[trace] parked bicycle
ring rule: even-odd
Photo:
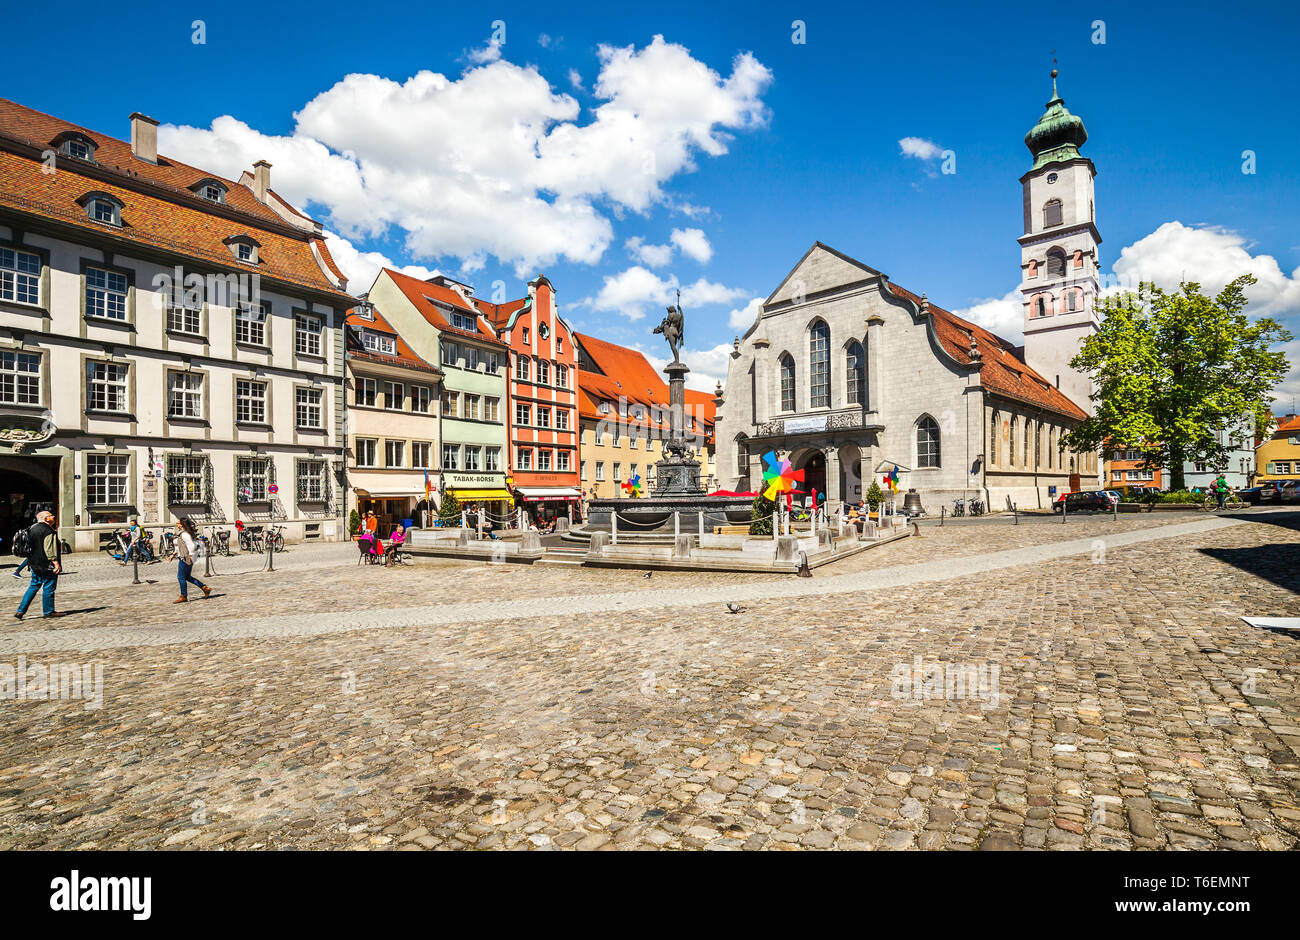
[[[971,497],[968,501],[968,511],[970,515],[975,516],[984,514],[985,508],[983,501],[977,497]]]
[[[209,547],[214,555],[230,555],[230,534],[228,530],[213,527],[209,529]]]
[[[285,545],[283,533],[284,527],[279,525],[270,526],[264,537],[264,541],[267,549],[274,552],[283,552]]]
[[[955,498],[952,513],[953,516],[964,516],[966,509],[964,500],[961,498]]]

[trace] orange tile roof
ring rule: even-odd
[[[580,416],[595,419],[603,417],[598,410],[599,401],[606,400],[616,405],[620,398],[648,407],[668,407],[670,403],[669,388],[643,354],[638,351],[584,334],[575,334],[582,348],[602,372],[578,369],[579,407]],[[685,393],[688,413],[709,428],[714,424],[716,407],[710,394],[686,388]],[[651,422],[644,418],[640,423],[666,430],[668,424]]]
[[[200,259],[235,272],[253,272],[350,301],[351,297],[336,288],[311,252],[314,242],[331,273],[341,277],[320,235],[292,227],[243,185],[159,155],[157,165],[135,158],[126,142],[44,114],[0,98],[0,207],[173,253]],[[96,144],[93,164],[59,155],[55,174],[42,172],[45,165],[38,155],[66,131],[83,134]],[[104,192],[123,202],[121,227],[92,221],[78,201],[89,192]],[[260,243],[257,266],[237,262],[224,240],[237,235],[250,235]],[[225,206],[211,203],[188,188],[204,179],[214,179],[227,187]]]
[[[475,304],[479,307],[480,311],[493,325],[498,330],[504,329],[508,325],[510,316],[523,307],[528,303],[529,298],[525,297],[500,304],[495,304],[475,298]]]
[[[370,351],[348,333],[349,359],[361,359],[378,363],[391,364],[433,373],[442,374],[442,370],[414,352],[393,326],[375,309],[372,313],[373,319],[368,319],[358,316],[355,308],[348,312],[345,323],[350,327],[362,328],[392,335],[395,339],[395,355],[391,356]]]
[[[406,275],[386,267],[384,271],[426,320],[440,331],[473,338],[498,346],[507,347],[505,343],[496,336],[492,325],[486,316],[469,306],[463,297],[451,289]],[[444,303],[474,315],[480,326],[480,332],[470,332],[453,326],[434,301]]]
[[[947,352],[961,364],[971,363],[970,348],[972,336],[981,355],[980,382],[989,392],[1079,420],[1088,417],[1082,409],[1030,367],[1016,353],[1017,346],[929,301],[929,307],[937,336]],[[897,295],[920,305],[921,297],[890,282],[888,287]]]
[[[1300,431],[1300,415],[1292,417],[1289,421],[1283,416],[1275,416],[1278,423],[1275,433],[1285,432]]]

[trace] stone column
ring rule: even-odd
[[[757,423],[761,424],[771,420],[772,409],[770,383],[768,377],[770,364],[770,343],[764,338],[756,338],[753,343],[754,349],[753,367],[754,372],[752,393],[754,397],[754,416]]]
[[[881,393],[882,385],[881,376],[883,344],[883,333],[884,319],[877,315],[867,317],[866,353],[868,413],[880,413],[882,409]]]
[[[840,460],[838,449],[832,446],[824,451],[826,459],[826,487],[827,491],[824,495],[826,500],[831,503],[836,503],[842,499],[841,474]]]

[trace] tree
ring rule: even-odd
[[[438,513],[439,519],[445,523],[452,522],[459,524],[461,517],[461,503],[450,490],[444,490]]]
[[[354,509],[350,511],[349,520],[349,532],[350,536],[354,536],[361,526],[361,518],[358,510]]]
[[[776,504],[772,501],[765,498],[763,492],[759,491],[755,495],[752,507],[749,534],[754,535],[772,535],[772,515],[776,508]]]
[[[1219,441],[1217,432],[1252,415],[1256,426],[1269,417],[1270,390],[1280,382],[1289,367],[1284,353],[1268,347],[1291,340],[1291,334],[1269,317],[1252,320],[1243,312],[1248,302],[1243,290],[1257,279],[1247,274],[1232,281],[1213,299],[1202,294],[1199,283],[1183,283],[1178,292],[1167,293],[1151,284],[1141,283],[1138,290],[1109,298],[1101,308],[1103,316],[1098,332],[1087,338],[1070,366],[1092,376],[1096,389],[1091,397],[1097,412],[1061,438],[1064,444],[1082,453],[1102,446],[1141,451],[1144,469],[1169,468],[1172,490],[1185,489],[1184,461],[1223,465],[1229,447]]]
[[[880,503],[884,501],[884,493],[877,481],[873,480],[865,495],[865,500],[872,511],[876,510]]]

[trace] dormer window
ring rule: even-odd
[[[453,311],[450,315],[450,322],[453,327],[457,329],[469,332],[477,332],[476,318],[470,314]]]
[[[96,149],[95,143],[83,135],[73,132],[62,135],[62,139],[57,142],[58,149],[61,154],[76,159],[93,163]]]
[[[367,351],[388,355],[395,355],[395,341],[394,337],[364,329],[362,333],[362,342]]]
[[[259,260],[259,253],[260,243],[246,235],[230,236],[224,240],[238,261],[249,264],[257,264]]]
[[[118,199],[108,193],[98,192],[90,192],[77,201],[85,208],[88,218],[99,223],[117,226],[122,226],[121,211],[125,205]]]
[[[209,201],[220,204],[225,204],[227,200],[227,186],[215,178],[204,178],[191,185],[190,189],[198,195]]]

